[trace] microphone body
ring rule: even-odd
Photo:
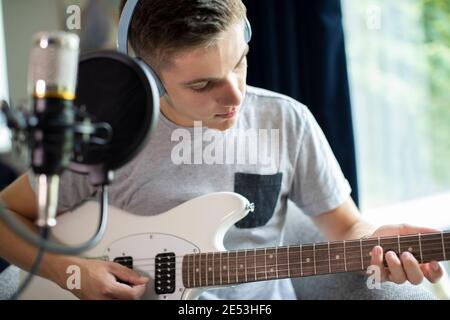
[[[31,106],[33,117],[31,121],[32,125],[29,138],[31,157],[31,168],[37,176],[37,192],[39,216],[37,223],[41,227],[53,227],[56,223],[56,213],[59,183],[59,177],[68,166],[72,157],[74,142],[75,108],[74,104],[76,88],[79,48],[79,37],[73,34],[62,32],[52,32],[48,33],[38,33],[34,38],[33,47],[30,60],[28,90],[31,97]]]
[[[49,33],[38,33],[34,38],[34,43],[30,58],[28,91],[32,99],[32,111],[35,118],[35,127],[31,134],[31,167],[36,174],[55,175],[60,175],[70,162],[73,148],[73,129],[75,121],[75,114],[74,105],[77,75],[79,47],[79,37],[73,34],[61,32],[53,32]]]

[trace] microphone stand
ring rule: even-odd
[[[97,166],[92,168],[87,168],[87,172],[92,172],[95,177],[96,185],[100,185],[100,219],[96,233],[86,242],[75,247],[71,247],[57,243],[48,239],[50,235],[50,228],[56,224],[56,216],[58,197],[59,179],[59,175],[52,175],[48,176],[43,174],[38,175],[37,196],[38,194],[38,219],[37,224],[40,229],[39,236],[27,228],[20,220],[10,213],[0,204],[0,217],[10,229],[26,241],[35,246],[38,250],[36,258],[30,270],[28,275],[11,299],[16,300],[29,284],[34,276],[39,270],[45,251],[66,255],[79,255],[97,245],[103,237],[107,227],[108,207],[108,186],[113,176],[112,172],[103,172],[102,166]],[[81,112],[79,115],[81,120],[73,125],[74,132],[80,135],[82,141],[78,141],[74,144],[79,147],[86,143],[106,144],[111,136],[111,128],[107,123],[96,124],[92,124],[85,113]],[[1,110],[6,116],[9,128],[14,129],[15,133],[24,134],[29,141],[37,123],[35,117],[26,115],[21,113],[13,113],[5,101],[1,101]],[[96,130],[101,130],[105,131],[109,134],[107,139],[95,137]]]

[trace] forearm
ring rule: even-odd
[[[10,263],[19,267],[24,270],[30,270],[37,256],[37,249],[10,230],[3,221],[0,220],[0,257],[6,260]],[[65,256],[48,253],[43,255],[43,257],[40,269],[37,274],[52,281],[63,287],[65,281],[64,279],[65,271],[70,264],[73,258]],[[31,230],[37,232],[36,228],[33,225],[33,223],[17,214],[11,212],[9,213],[13,214]]]

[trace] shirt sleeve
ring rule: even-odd
[[[323,132],[309,110],[305,106],[303,116],[303,128],[300,140],[296,162],[294,165],[294,174],[289,197],[307,216],[316,216],[339,207],[350,195],[351,191],[351,187],[344,176],[340,167]]]

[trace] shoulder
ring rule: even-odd
[[[312,116],[309,110],[305,105],[294,99],[286,95],[260,88],[248,86],[244,103],[244,113],[246,116],[256,120],[259,122],[271,122],[275,125],[280,125],[287,126],[293,125],[302,127],[302,124],[310,121]]]
[[[251,86],[247,86],[246,99],[250,101],[247,102],[252,102],[256,100],[268,103],[283,105],[289,105],[293,106],[302,105],[301,103],[290,97],[286,95],[265,89]]]

